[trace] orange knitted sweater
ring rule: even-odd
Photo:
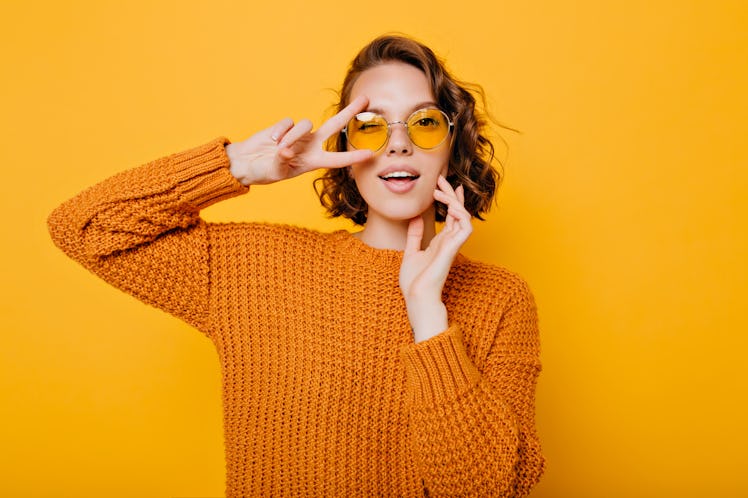
[[[482,496],[525,496],[539,479],[544,463],[534,425],[534,390],[540,368],[536,307],[525,283],[507,270],[457,256],[443,292],[450,322],[449,330],[415,345],[397,280],[402,252],[370,248],[346,232],[322,233],[296,227],[248,223],[212,224],[199,219],[200,208],[248,191],[229,174],[224,138],[207,144],[124,172],[86,190],[57,208],[49,218],[49,229],[56,244],[72,258],[117,287],[180,318],[202,331],[215,344],[222,367],[227,496]]]

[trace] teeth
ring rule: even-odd
[[[386,179],[393,178],[409,178],[414,177],[416,176],[412,174],[404,171],[395,171],[381,177],[382,178]]]

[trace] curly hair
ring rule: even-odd
[[[466,209],[474,217],[483,220],[481,215],[490,209],[498,185],[502,177],[498,169],[493,166],[495,159],[493,145],[486,135],[486,121],[476,108],[476,95],[485,103],[484,95],[480,86],[458,81],[450,75],[442,62],[430,48],[408,37],[397,35],[385,35],[375,39],[361,50],[351,63],[342,86],[339,101],[335,106],[338,112],[348,105],[352,89],[357,79],[364,71],[388,62],[402,62],[422,70],[429,82],[439,108],[448,114],[454,123],[454,135],[451,141],[447,180],[454,186],[463,185]],[[332,217],[344,216],[360,226],[366,224],[368,207],[347,168],[337,168],[328,170],[313,183],[321,203]],[[346,137],[342,132],[330,137],[326,145],[329,151],[347,151]],[[437,221],[444,221],[447,209],[444,204],[435,201]]]

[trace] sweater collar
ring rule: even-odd
[[[384,270],[395,270],[399,271],[403,256],[403,251],[388,249],[379,249],[369,246],[357,238],[351,233],[345,230],[338,230],[331,234],[337,247],[343,252],[353,258]],[[468,259],[459,252],[452,265],[453,267],[464,264]]]

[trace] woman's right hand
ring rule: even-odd
[[[255,134],[243,141],[226,145],[226,151],[230,161],[230,171],[243,185],[266,184],[288,179],[319,168],[338,168],[369,159],[373,153],[369,150],[354,150],[343,152],[329,152],[324,150],[324,142],[333,134],[343,129],[353,116],[364,110],[368,103],[366,97],[359,97],[313,132],[311,121],[304,119],[295,124],[290,118],[284,119],[270,127]]]

